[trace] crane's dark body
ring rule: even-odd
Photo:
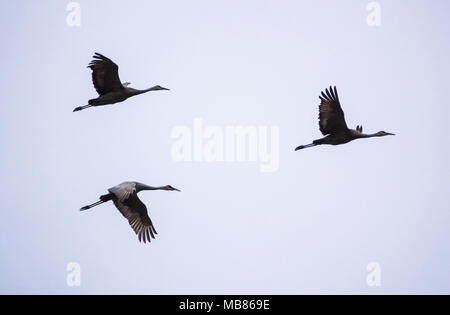
[[[118,66],[110,59],[96,52],[93,58],[94,58],[88,66],[92,71],[92,81],[96,90],[99,95],[97,98],[89,100],[87,105],[75,108],[73,112],[78,111],[94,106],[110,105],[124,101],[130,97],[145,93],[150,91],[165,90],[169,90],[158,85],[151,88],[143,90],[139,90],[128,87],[129,83],[121,83],[118,72]]]
[[[318,145],[336,145],[345,144],[357,139],[364,138],[365,138],[365,135],[355,130],[347,129],[349,130],[339,132],[332,134],[329,135],[323,138],[313,141],[313,144]]]
[[[381,131],[374,134],[363,134],[363,126],[357,126],[356,130],[348,128],[345,119],[344,113],[341,107],[336,87],[331,87],[320,94],[321,103],[319,106],[319,124],[320,130],[325,137],[314,141],[310,144],[297,147],[295,151],[319,145],[338,145],[345,144],[357,139],[377,137],[381,137],[394,134]]]
[[[151,220],[148,214],[147,208],[143,202],[139,199],[137,195],[140,191],[147,190],[156,190],[179,191],[179,190],[169,185],[158,187],[152,187],[136,182],[125,182],[109,189],[107,194],[100,196],[100,201],[81,208],[81,211],[87,210],[106,202],[112,201],[116,207],[129,222],[130,225],[138,236],[139,241],[150,242],[152,238],[154,239],[157,233]]]

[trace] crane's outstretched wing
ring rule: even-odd
[[[348,128],[345,121],[345,116],[340,104],[336,87],[333,89],[330,85],[330,88],[325,90],[326,94],[323,91],[319,97],[321,99],[321,103],[319,106],[319,122],[320,130],[324,136],[336,132],[344,131]]]
[[[146,206],[138,197],[135,191],[126,198],[127,199],[121,200],[117,198],[112,199],[116,207],[129,222],[130,225],[138,236],[139,241],[150,242],[152,237],[154,239],[157,233],[153,225],[151,220],[148,215]]]
[[[92,80],[95,88],[99,95],[101,96],[114,91],[117,91],[124,88],[120,80],[118,73],[118,66],[113,61],[106,57],[96,52],[93,58],[94,58],[88,66],[92,71]]]

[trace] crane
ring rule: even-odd
[[[99,95],[99,97],[88,101],[88,105],[76,107],[73,111],[75,112],[94,106],[109,105],[124,101],[130,97],[152,91],[165,90],[170,90],[168,89],[157,85],[148,89],[140,90],[128,87],[130,84],[129,82],[121,83],[118,73],[118,66],[110,59],[96,52],[91,62],[88,66],[92,71],[92,80],[95,88]]]
[[[137,182],[124,182],[109,189],[107,194],[100,196],[99,201],[81,208],[80,211],[85,211],[108,201],[112,200],[115,206],[128,221],[133,230],[138,236],[139,241],[150,242],[152,237],[154,239],[157,233],[147,211],[145,204],[139,199],[137,195],[140,191],[149,190],[181,191],[169,185],[158,187],[153,187]]]
[[[344,113],[341,107],[336,87],[333,89],[330,85],[330,88],[325,90],[325,92],[322,91],[320,97],[321,103],[319,106],[319,125],[321,133],[326,137],[313,141],[311,144],[298,146],[295,151],[297,151],[319,145],[337,145],[344,144],[357,139],[390,136],[395,134],[382,131],[372,134],[363,134],[363,126],[357,126],[355,130],[348,128],[345,119]]]

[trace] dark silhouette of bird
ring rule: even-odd
[[[124,101],[130,97],[152,91],[165,90],[169,90],[158,85],[144,90],[139,90],[128,87],[131,83],[127,82],[122,84],[119,77],[117,64],[108,58],[96,52],[93,58],[94,58],[88,66],[92,71],[92,80],[95,88],[99,95],[99,97],[88,101],[88,105],[76,107],[73,111],[75,112],[94,106],[109,105]]]
[[[139,241],[150,242],[152,237],[154,239],[157,233],[149,216],[148,217],[147,209],[144,203],[138,198],[137,193],[146,190],[154,190],[181,191],[169,185],[158,187],[153,187],[137,182],[124,182],[107,190],[110,193],[100,196],[100,201],[81,208],[80,211],[85,211],[108,201],[112,200],[115,206],[128,221],[133,230],[138,236]]]
[[[336,87],[331,87],[324,92],[321,92],[321,96],[319,96],[321,103],[319,106],[319,124],[321,133],[326,137],[313,141],[313,143],[307,145],[303,145],[296,148],[296,151],[303,149],[320,145],[337,145],[344,144],[357,139],[388,136],[394,134],[382,131],[372,134],[363,134],[363,126],[357,126],[355,130],[348,128],[345,119],[344,113],[341,107]]]

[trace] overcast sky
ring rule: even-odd
[[[449,0],[381,1],[381,26],[371,28],[367,23],[367,0],[271,1],[78,1],[81,9],[81,27],[67,25],[67,1],[19,1],[0,2],[1,53],[0,160],[0,293],[286,294],[321,293],[450,293],[450,227],[449,107]],[[261,172],[259,162],[185,162],[172,159],[173,129],[183,125],[193,130],[196,117],[207,127],[246,126],[279,128],[279,168],[273,172]],[[161,191],[139,193],[159,233],[151,245],[141,243],[111,202],[82,213],[77,209],[94,201],[110,187],[130,179],[155,186],[171,184],[182,193]],[[349,127],[363,124],[365,132],[389,131],[398,136],[361,140],[337,147],[323,146],[294,153],[295,147],[321,137],[317,121],[320,90],[336,84]],[[97,96],[87,66],[96,50],[118,63],[122,82],[130,81],[135,88],[146,88],[159,84],[172,90],[148,93],[119,104],[72,113],[73,108]],[[66,266],[73,261],[81,266],[81,287],[68,287]],[[373,261],[381,267],[381,287],[368,287],[366,266]]]

